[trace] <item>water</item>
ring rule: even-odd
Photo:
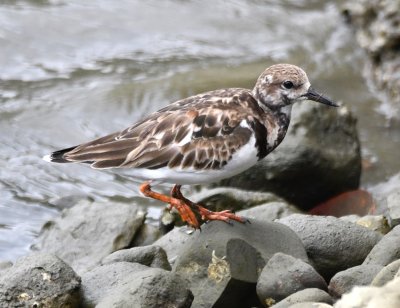
[[[331,97],[344,102],[358,115],[364,157],[373,164],[363,175],[363,186],[379,183],[400,170],[400,163],[397,156],[400,139],[398,117],[393,117],[393,107],[378,94],[373,94],[363,76],[363,69],[366,58],[357,46],[350,29],[342,22],[337,4],[320,1],[183,1],[81,0],[33,1],[2,1],[0,7],[0,260],[13,260],[26,253],[43,223],[59,214],[53,203],[60,197],[87,196],[96,200],[123,200],[127,202],[138,197],[135,184],[107,172],[101,172],[77,165],[53,165],[40,160],[42,156],[54,150],[77,144],[98,136],[124,128],[143,116],[174,100],[203,91],[224,87],[252,87],[259,74],[266,66],[279,62],[287,62],[300,65],[308,72],[315,88],[321,89]]]

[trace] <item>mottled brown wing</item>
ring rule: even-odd
[[[69,161],[91,162],[94,168],[126,167],[156,169],[164,166],[186,168],[192,167],[198,169],[218,169],[225,165],[236,151],[250,140],[252,132],[249,123],[254,102],[248,102],[254,100],[246,90],[238,89],[226,89],[207,93],[191,97],[174,103],[159,111],[154,113],[135,125],[121,132],[109,135],[79,146],[64,154],[63,158]],[[236,91],[237,95],[231,91]]]

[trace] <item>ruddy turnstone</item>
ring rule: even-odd
[[[132,177],[145,181],[140,187],[140,191],[146,196],[169,204],[169,209],[176,208],[183,220],[192,227],[199,228],[202,221],[215,220],[245,222],[245,219],[227,210],[220,212],[213,212],[200,205],[189,200],[182,195],[180,189],[182,184],[201,184],[213,182],[238,174],[254,165],[277,147],[283,139],[287,131],[291,115],[292,104],[299,101],[310,100],[331,106],[337,106],[334,102],[318,93],[312,88],[305,72],[299,67],[288,64],[277,64],[266,69],[259,77],[253,89],[233,88],[216,90],[192,96],[172,103],[122,131],[105,136],[89,142],[54,152],[43,159],[56,163],[79,162],[88,163],[92,168],[99,169],[120,168],[129,170]],[[153,191],[149,183],[175,183],[170,196]]]

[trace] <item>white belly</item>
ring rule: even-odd
[[[257,150],[255,146],[255,139],[253,135],[248,143],[241,148],[233,155],[231,160],[220,170],[214,170],[210,169],[206,170],[196,170],[192,168],[178,169],[172,169],[165,167],[153,170],[141,168],[135,169],[136,168],[116,169],[113,170],[126,176],[132,177],[136,179],[144,181],[149,180],[153,180],[160,183],[167,183],[184,185],[185,184],[201,184],[217,182],[223,179],[231,177],[240,173],[246,170],[257,163],[258,160],[257,155]]]

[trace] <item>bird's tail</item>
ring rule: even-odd
[[[63,163],[67,163],[74,162],[64,158],[64,154],[65,154],[75,149],[78,146],[74,146],[72,147],[56,151],[50,154],[43,157],[43,160],[50,162]]]

